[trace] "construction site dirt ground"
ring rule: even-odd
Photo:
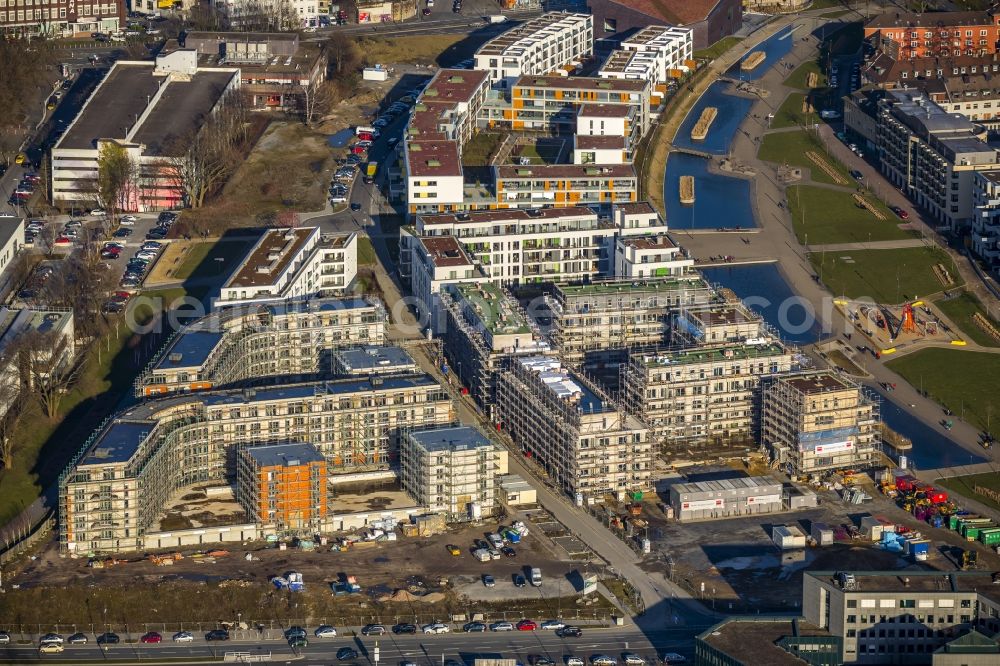
[[[102,569],[88,567],[87,558],[62,556],[54,540],[18,573],[5,571],[5,580],[23,586],[55,586],[74,583],[93,584],[166,580],[217,581],[234,579],[266,583],[273,576],[294,570],[302,573],[309,584],[320,585],[335,581],[339,574],[355,575],[363,588],[378,585],[392,589],[403,586],[409,577],[417,575],[432,579],[447,577],[462,585],[481,580],[483,574],[493,574],[500,590],[507,590],[512,598],[539,594],[530,588],[514,588],[512,580],[515,573],[525,574],[525,567],[537,566],[554,582],[581,568],[581,562],[567,560],[560,550],[544,537],[533,532],[516,546],[516,557],[481,563],[469,553],[473,542],[497,527],[496,522],[455,528],[431,537],[398,537],[398,541],[373,543],[353,547],[345,552],[331,552],[330,546],[319,546],[311,552],[294,549],[280,550],[275,546],[257,542],[250,544],[204,544],[204,550],[220,548],[230,551],[225,557],[194,559],[194,549],[180,549],[185,557],[170,566],[156,566],[137,553],[125,558],[129,562]],[[461,556],[451,556],[445,547],[452,543],[462,550]],[[563,593],[571,594],[571,585],[561,585]],[[246,553],[252,553],[252,562],[245,559]]]
[[[697,597],[702,596],[702,583],[705,598],[715,597],[717,610],[739,612],[785,612],[794,610],[801,604],[802,574],[807,570],[899,570],[909,566],[921,569],[956,570],[960,548],[975,548],[979,554],[979,569],[992,571],[1000,568],[1000,559],[995,552],[979,544],[967,542],[957,533],[918,521],[870,485],[863,486],[874,499],[861,505],[845,503],[835,491],[819,490],[820,506],[807,510],[748,516],[711,521],[682,523],[667,519],[658,508],[649,503],[643,517],[648,520],[652,551],[642,565],[648,570],[672,574],[672,579]],[[771,527],[775,525],[797,525],[808,535],[813,522],[824,523],[834,529],[843,525],[857,525],[861,516],[870,514],[916,530],[933,543],[927,562],[916,563],[901,554],[887,551],[862,538],[796,551],[780,551],[771,541]]]

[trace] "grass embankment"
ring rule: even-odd
[[[952,298],[942,298],[935,301],[935,305],[957,326],[968,339],[983,346],[992,347],[1000,346],[1000,342],[981,328],[974,320],[974,315],[978,314],[985,318],[996,328],[1000,331],[1000,322],[990,317],[975,296],[967,292],[963,291],[960,295]]]
[[[366,236],[361,236],[358,238],[357,255],[357,264],[360,266],[374,266],[377,262],[376,253],[370,238]]]
[[[713,59],[717,58],[721,55],[740,42],[740,38],[729,36],[718,41],[714,44],[707,48],[693,51],[693,54],[696,59]]]
[[[807,90],[825,87],[826,83],[826,78],[817,62],[813,61],[809,61],[796,68],[784,81],[785,86],[802,90]],[[810,74],[816,74],[816,85],[812,86],[807,85]]]
[[[757,155],[761,160],[810,169],[812,180],[823,183],[845,185],[853,182],[847,169],[827,152],[821,140],[814,134],[806,130],[783,132],[766,134]],[[840,176],[839,180],[826,173],[817,163],[808,157],[806,153],[812,153],[818,156]]]
[[[11,468],[0,470],[0,525],[7,523],[38,498],[44,490],[54,483],[70,459],[83,444],[102,420],[114,410],[122,396],[131,390],[137,369],[143,366],[156,345],[144,345],[145,337],[131,332],[124,318],[118,318],[109,332],[88,349],[77,349],[84,355],[76,382],[64,396],[55,419],[49,420],[36,402],[29,403],[13,437],[15,442],[14,462]],[[181,288],[162,292],[151,292],[146,295],[155,299],[138,311],[134,320],[141,324],[149,321],[153,308],[166,307],[178,296],[185,293]],[[7,617],[0,610],[0,617]]]
[[[479,39],[464,35],[440,35],[406,36],[388,38],[363,36],[355,39],[366,65],[397,63],[432,65],[443,67],[451,66],[473,56],[475,52],[488,38]]]
[[[977,486],[1000,492],[1000,473],[988,473],[939,479],[935,483],[944,487],[949,490],[979,502],[994,509],[1000,510],[1000,504],[985,495],[976,493],[974,488]]]
[[[997,379],[1000,375],[1000,354],[952,349],[928,348],[888,361],[887,366],[908,381],[911,385],[921,387],[933,399],[982,430],[989,430],[994,437],[1000,435],[1000,396],[997,392]]]
[[[944,290],[958,287],[958,283],[945,287],[936,276],[932,266],[942,263],[954,279],[960,280],[952,260],[938,248],[918,247],[889,250],[855,250],[832,252],[814,252],[809,255],[815,271],[834,296],[844,296],[850,298],[870,298],[879,303],[900,303],[908,299],[923,298]]]
[[[187,252],[179,266],[172,273],[173,278],[181,280],[196,278],[212,277],[223,274],[232,269],[247,253],[254,242],[252,239],[224,239],[220,241],[200,243],[191,247]]]
[[[871,194],[866,194],[867,201],[883,214],[884,219],[880,220],[868,210],[857,206],[850,192],[810,186],[794,186],[787,189],[787,198],[796,236],[800,244],[818,244],[862,242],[905,239],[913,236],[898,227],[898,218]]]

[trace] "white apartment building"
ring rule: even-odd
[[[492,88],[507,89],[519,76],[551,73],[569,65],[564,73],[593,52],[593,17],[587,14],[550,12],[526,22],[492,39],[478,49],[474,57],[474,69],[488,71]]]
[[[879,143],[882,170],[893,184],[903,189],[914,202],[929,210],[940,224],[958,230],[968,226],[973,218],[973,191],[975,172],[1000,169],[1000,157],[995,146],[987,143],[985,130],[963,116],[946,112],[938,105],[910,89],[889,90],[879,104]]]
[[[770,448],[773,460],[790,476],[809,475],[837,469],[863,469],[878,464],[880,435],[878,404],[860,385],[831,371],[779,375],[769,380],[764,388],[761,442]]]
[[[403,432],[400,447],[400,478],[402,486],[418,503],[433,512],[444,512],[452,521],[473,520],[495,514],[497,499],[497,476],[502,452],[476,428],[465,426],[424,429]]]
[[[465,200],[464,173],[461,161],[459,142],[447,140],[409,140],[404,143],[404,162],[406,166],[406,195],[410,214],[416,214],[461,208]]]
[[[306,299],[291,301],[258,301],[251,304],[223,307],[177,331],[135,382],[135,397],[150,397],[174,393],[212,389],[270,377],[282,377],[285,382],[296,376],[304,379],[313,374],[331,370],[327,350],[358,345],[380,344],[384,341],[386,313],[378,299],[349,298],[345,299]]]
[[[697,346],[688,348],[630,352],[628,362],[622,369],[621,385],[627,407],[650,427],[651,439],[668,449],[695,445],[744,443],[752,441],[759,425],[759,404],[762,378],[793,370],[793,352],[775,338],[747,343]]]
[[[627,163],[632,161],[632,152],[628,141],[625,137],[617,136],[583,135],[577,134],[573,137],[573,163],[578,165],[599,164],[619,165]]]
[[[691,68],[693,61],[693,31],[687,28],[660,26],[647,26],[621,43],[619,49],[613,51],[597,73],[599,78],[646,81],[652,83],[651,106],[659,107],[664,98],[669,80],[679,78]]]
[[[581,499],[585,497],[600,498],[603,494],[651,489],[653,448],[646,425],[580,377],[562,368],[557,358],[541,356],[515,358],[507,369],[499,374],[497,411],[501,426],[524,452],[531,455],[559,487]]]
[[[275,32],[315,25],[319,13],[319,0],[211,0],[213,6],[230,21],[235,29],[245,24],[257,28],[263,28]]]
[[[400,275],[404,278],[409,278],[411,294],[417,299],[415,307],[420,315],[428,317],[431,328],[436,331],[441,330],[443,323],[440,294],[444,285],[485,282],[490,279],[478,262],[468,254],[463,246],[455,237],[448,235],[441,236],[435,235],[416,236],[403,229],[400,240]]]
[[[226,280],[216,301],[217,305],[232,305],[260,300],[305,298],[324,293],[342,293],[349,288],[357,273],[357,233],[323,237],[319,227],[269,229],[264,232],[252,249]]]
[[[452,423],[456,417],[451,399],[434,378],[425,374],[400,374],[183,394],[144,402],[119,413],[87,440],[59,480],[59,525],[61,546],[71,552],[123,552],[143,549],[143,535],[159,531],[158,519],[166,501],[176,490],[197,483],[225,484],[236,478],[236,450],[242,446],[297,442],[313,444],[324,455],[330,474],[389,469],[398,459],[400,433],[403,429]]]
[[[686,274],[694,266],[694,261],[668,236],[664,234],[655,236],[634,236],[617,238],[615,244],[614,273],[617,278],[648,278],[678,276]]]
[[[460,69],[439,69],[421,92],[412,109],[405,136],[412,140],[433,140],[442,139],[459,142],[459,150],[473,135],[479,113],[488,96],[489,82],[488,74],[484,71]]]
[[[975,212],[971,226],[971,248],[995,274],[1000,266],[1000,171],[980,171],[975,174],[974,193]]]

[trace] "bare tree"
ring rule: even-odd
[[[12,467],[14,459],[14,450],[15,440],[13,435],[25,412],[23,385],[20,375],[16,370],[17,353],[16,344],[7,346],[0,355],[0,465],[7,469]]]
[[[43,332],[28,330],[21,334],[13,344],[17,367],[26,395],[32,395],[38,402],[49,421],[55,421],[66,393],[75,382],[81,365],[72,358],[71,350],[72,340],[62,333],[54,330]]]
[[[334,32],[327,42],[327,47],[330,63],[335,73],[342,74],[352,72],[360,67],[361,61],[360,52],[354,39],[342,32]]]
[[[334,100],[335,94],[333,87],[328,81],[321,79],[311,81],[303,87],[302,102],[302,113],[304,122],[308,127],[320,116],[328,112]]]
[[[301,27],[302,22],[292,4],[287,0],[238,0],[233,6],[230,17],[230,29],[245,32],[274,32],[291,31]]]
[[[116,142],[108,141],[101,145],[98,157],[98,170],[97,191],[99,203],[106,208],[113,221],[118,212],[134,209],[138,199],[139,165],[126,148]]]

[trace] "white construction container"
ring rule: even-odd
[[[799,548],[805,548],[806,544],[806,536],[802,530],[796,526],[776,525],[772,529],[772,538],[774,542],[780,549],[785,550]]]
[[[366,67],[363,71],[363,80],[378,81],[386,81],[388,77],[388,71],[380,67]]]
[[[874,541],[881,541],[883,530],[883,524],[876,518],[872,516],[863,516],[860,520],[859,528],[864,538]]]
[[[810,533],[812,537],[819,546],[823,546],[832,545],[834,536],[833,530],[824,523],[815,522],[812,523]]]

